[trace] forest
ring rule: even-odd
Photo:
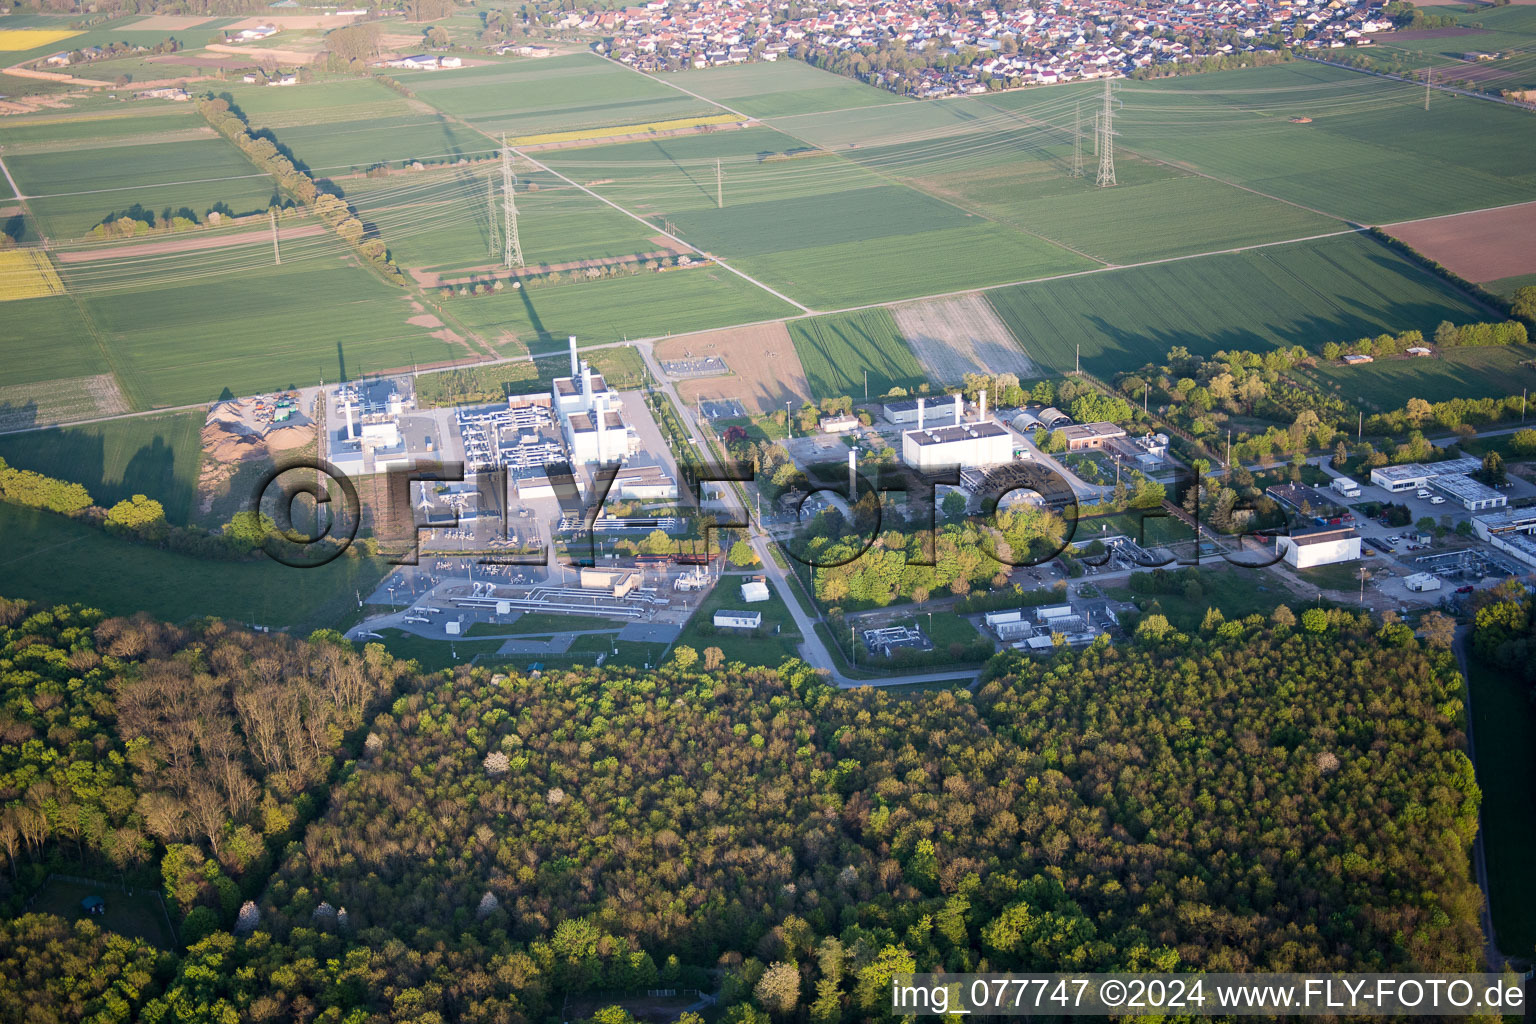
[[[1399,622],[1334,610],[1206,622],[1198,631],[1145,630],[1125,646],[993,659],[974,692],[836,691],[797,661],[773,670],[733,663],[711,672],[681,658],[653,671],[585,668],[528,675],[466,667],[429,675],[323,631],[306,640],[250,635],[213,621],[179,626],[6,601],[0,608],[0,832],[8,862],[0,893],[16,915],[54,872],[157,885],[179,923],[179,948],[167,951],[43,913],[16,917],[0,931],[0,1020],[270,1021],[557,1021],[567,996],[673,987],[716,993],[727,1022],[882,1020],[887,980],[899,970],[1475,970],[1481,957],[1480,896],[1468,869],[1480,795],[1464,748],[1462,683],[1449,651]],[[1510,614],[1493,652],[1529,633],[1529,604]]]

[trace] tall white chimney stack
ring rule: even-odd
[[[600,404],[595,402],[592,407],[596,430],[597,450],[597,460],[600,465],[607,462],[604,446],[605,438],[606,404],[606,397]],[[590,384],[590,376],[587,383]]]
[[[571,372],[571,376],[573,379],[579,374],[578,365],[577,342],[576,336],[569,336],[569,345]]]
[[[987,392],[984,388],[979,395],[979,402],[978,423],[985,422],[987,405]]]
[[[590,365],[583,361],[581,365],[581,375],[583,403],[588,410],[593,410],[595,406]]]
[[[848,454],[848,467],[849,501],[851,503],[857,500],[856,474],[857,472],[857,450],[850,450]]]
[[[917,400],[917,430],[921,431],[924,427],[924,399],[920,397]]]
[[[954,419],[956,427],[963,423],[963,395],[957,392],[954,398]]]
[[[346,429],[345,440],[350,440],[354,437],[352,406],[352,401],[349,395],[344,401],[344,405],[346,421]]]

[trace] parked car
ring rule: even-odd
[[[1471,585],[1463,585],[1465,586],[1458,587],[1455,592],[1461,594],[1471,593],[1475,588]]]
[[[1446,498],[1442,496],[1437,495],[1429,498],[1430,504],[1437,505],[1445,503]]]

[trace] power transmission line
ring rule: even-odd
[[[717,189],[717,208],[723,209],[723,172],[720,159],[716,158],[716,165]]]
[[[495,257],[500,246],[496,213],[495,192],[495,178],[487,176],[487,183],[488,250],[488,254],[491,258]]]
[[[269,218],[271,227],[274,261],[274,265],[281,265],[281,257],[279,247],[278,231],[275,210],[269,208]]]
[[[1098,187],[1110,187],[1116,184],[1113,156],[1113,137],[1112,82],[1106,78],[1104,93],[1104,107],[1101,117],[1101,125],[1100,162],[1097,180]]]
[[[1083,177],[1085,172],[1083,153],[1083,120],[1080,100],[1074,105],[1073,124],[1073,152],[1071,172],[1072,177]]]
[[[503,263],[506,268],[521,267],[525,265],[518,234],[517,219],[517,212],[515,204],[515,179],[512,160],[513,156],[511,147],[507,145],[504,133],[502,140],[503,229]]]

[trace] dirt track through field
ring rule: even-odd
[[[976,294],[893,306],[892,313],[898,327],[919,361],[934,380],[947,384],[959,384],[966,373],[991,373],[1012,372],[1023,380],[1038,375],[1032,362],[984,297]]]
[[[810,387],[784,323],[773,323],[690,335],[656,342],[653,351],[658,361],[717,356],[725,361],[731,375],[679,381],[675,386],[680,396],[691,404],[701,399],[736,399],[751,412],[770,413],[791,401],[797,407],[811,397]]]
[[[1536,247],[1531,240],[1536,237],[1536,201],[1517,206],[1387,225],[1386,231],[1470,281],[1479,283],[1536,272]]]

